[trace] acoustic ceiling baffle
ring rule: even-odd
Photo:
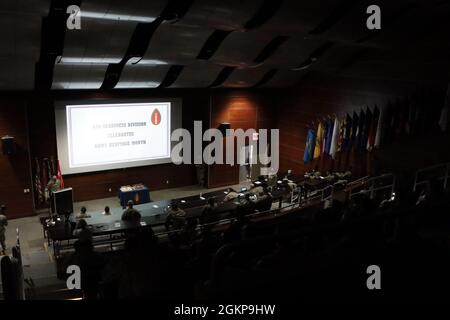
[[[262,86],[269,82],[275,75],[278,71],[277,69],[272,69],[268,71],[263,75],[263,76],[253,87],[257,88],[258,87]]]
[[[233,67],[227,66],[229,67],[224,67],[218,75],[217,77],[212,83],[209,87],[214,88],[212,87],[217,87],[223,84],[228,78],[231,74],[236,68],[237,67]]]
[[[303,70],[308,68],[314,63],[328,50],[334,45],[334,43],[328,41],[321,46],[317,49],[302,63],[296,67],[292,68],[292,70],[296,71]]]
[[[35,69],[35,88],[38,90],[50,90],[53,80],[53,74],[55,62],[58,56],[62,56],[63,52],[66,27],[66,23],[69,16],[66,12],[67,7],[70,5],[76,5],[81,6],[81,0],[63,0],[65,1],[52,0],[48,16],[43,18],[42,24],[40,56],[39,60],[36,64]]]
[[[112,89],[116,86],[120,79],[120,77],[124,67],[129,60],[133,58],[142,58],[147,50],[149,46],[154,33],[161,23],[165,20],[175,22],[182,18],[190,8],[194,0],[169,0],[169,2],[158,17],[150,23],[139,23],[136,27],[131,39],[127,52],[121,62],[117,64],[113,64],[109,65],[105,74],[104,82],[102,84],[101,89]],[[173,72],[176,72],[178,66],[173,66],[175,67]],[[182,67],[178,72],[181,72]]]
[[[120,62],[116,64],[110,64],[106,71],[104,80],[102,84],[101,89],[113,89],[117,84],[119,82],[122,71],[128,61],[133,58],[141,58],[145,53],[148,47],[152,37],[158,26],[162,23],[163,19],[159,17],[150,23],[141,23],[137,24],[132,36],[126,53],[124,58]]]
[[[219,30],[215,30],[209,37],[206,41],[202,48],[197,56],[197,59],[203,60],[207,60],[211,58],[217,50],[226,37],[231,33],[231,31]]]
[[[244,24],[244,28],[247,30],[258,28],[274,16],[284,2],[283,0],[274,1],[272,0],[264,0],[254,16]]]
[[[317,35],[325,32],[330,29],[342,19],[348,12],[351,7],[355,4],[362,0],[346,0],[340,2],[338,6],[332,11],[330,15],[325,18],[319,25],[309,32],[310,35]]]
[[[277,36],[268,43],[258,55],[254,60],[254,62],[259,64],[262,63],[275,53],[278,48],[284,43],[288,40],[289,37],[283,36]]]
[[[172,85],[177,79],[180,74],[184,68],[184,66],[180,65],[174,65],[170,67],[166,75],[161,83],[158,87],[161,88],[166,88]]]

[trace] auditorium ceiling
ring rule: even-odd
[[[0,50],[0,90],[118,89],[137,88],[208,88],[287,87],[299,82],[305,75],[314,70],[336,73],[346,73],[362,60],[362,70],[375,66],[377,59],[392,59],[395,63],[407,60],[411,68],[428,69],[436,61],[449,62],[450,0],[308,0],[125,0],[0,0],[0,32],[2,43]],[[382,30],[371,31],[366,28],[366,7],[377,3],[382,9]],[[66,25],[68,15],[65,9],[70,5],[78,5],[81,9],[81,30],[69,30]]]

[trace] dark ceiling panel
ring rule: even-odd
[[[35,63],[39,60],[41,36],[40,33],[40,28],[42,21],[42,17],[38,14],[10,12],[8,13],[0,13],[0,37],[2,44],[0,47],[0,67],[2,71],[0,73],[0,90],[13,90],[32,89],[34,85],[34,69]]]
[[[107,64],[101,64],[97,63],[93,64],[88,63],[80,64],[70,64],[56,63],[55,65],[52,89],[99,89],[102,85],[106,70],[108,66]]]
[[[216,52],[209,60],[212,62],[225,66],[235,66],[240,67],[257,65],[254,60],[271,40],[273,40],[272,36],[257,29],[253,31],[243,32],[234,32],[228,35]]]
[[[259,87],[266,88],[275,88],[288,87],[293,85],[300,81],[302,77],[306,74],[306,71],[301,71],[281,70],[277,70],[277,71],[274,75],[269,81]]]
[[[123,70],[119,81],[115,87],[116,89],[123,88],[156,88],[161,84],[165,77],[170,67],[169,65],[160,65],[148,64],[144,62],[144,63],[133,64],[129,63],[125,66]]]
[[[198,61],[186,66],[181,73],[178,78],[171,86],[171,88],[204,88],[209,86],[217,77],[223,67],[204,61]]]
[[[157,29],[152,38],[147,51],[144,56],[144,60],[155,60],[170,64],[188,64],[193,62],[207,39],[214,30],[210,28],[206,27],[189,26],[178,23],[175,24],[163,23]]]
[[[149,23],[155,20],[165,7],[167,0],[153,0],[149,1],[135,0],[89,0],[83,2],[81,6],[82,17],[90,18],[103,19],[115,21],[119,20],[122,21],[128,21]]]
[[[262,67],[256,68],[238,68],[234,70],[221,86],[231,88],[242,88],[251,87],[258,83],[261,78],[270,70]]]
[[[262,3],[262,0],[229,0],[225,1],[221,0],[196,0],[190,9],[180,21],[181,23],[197,26],[206,26],[212,28],[223,30],[242,30],[245,23],[251,19],[256,14]]]
[[[125,54],[129,44],[131,37],[136,26],[136,22],[128,22],[114,21],[99,19],[83,19],[81,30],[68,30],[66,33],[62,61],[66,63],[117,63],[121,61]]]
[[[290,38],[278,48],[278,50],[265,62],[264,66],[275,67],[283,69],[289,69],[293,68],[297,66],[302,62],[306,60],[313,52],[323,44],[323,40],[319,39],[305,39],[301,36],[299,37],[294,37]]]

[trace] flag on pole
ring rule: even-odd
[[[312,128],[308,128],[306,142],[304,153],[304,162],[305,164],[309,163],[313,159],[313,155],[315,144],[315,134],[313,129]]]
[[[43,203],[44,201],[44,195],[41,181],[40,176],[41,172],[40,171],[40,167],[39,162],[37,157],[35,160],[35,173],[34,186],[37,199],[38,203]]]
[[[321,152],[323,148],[324,134],[324,127],[322,123],[320,121],[318,125],[317,132],[315,142],[314,154],[313,157],[314,159],[318,159],[320,156],[322,152]]]
[[[330,152],[333,135],[334,129],[334,121],[331,119],[329,119],[328,122],[328,127],[326,140],[324,153],[330,155]]]
[[[64,181],[62,176],[61,165],[60,160],[58,160],[58,167],[57,174],[57,178],[60,182],[60,188],[63,189],[64,187]]]
[[[371,121],[369,130],[368,135],[367,146],[366,146],[368,151],[371,151],[375,145],[375,142],[376,136],[379,120],[380,112],[377,106],[375,106],[372,116],[372,121]]]
[[[338,150],[338,145],[340,133],[340,122],[338,118],[339,117],[336,117],[334,123],[332,139],[330,149],[330,154],[332,157],[334,159]]]

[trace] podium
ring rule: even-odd
[[[53,202],[55,210],[55,212],[59,215],[65,215],[67,216],[73,213],[73,192],[72,188],[66,188],[54,192],[53,195]]]

